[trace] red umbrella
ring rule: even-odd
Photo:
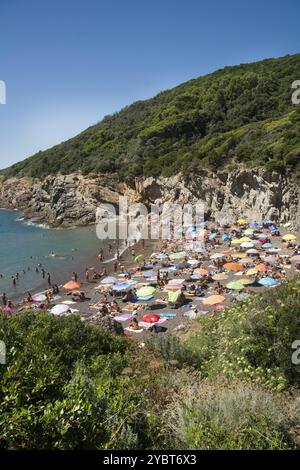
[[[142,319],[142,321],[149,323],[154,323],[159,321],[160,320],[160,316],[156,314],[146,314]]]

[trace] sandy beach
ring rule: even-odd
[[[58,314],[68,315],[79,314],[83,321],[88,321],[100,326],[107,321],[112,325],[122,325],[125,335],[141,342],[155,334],[168,334],[175,331],[185,331],[193,327],[193,323],[198,316],[220,313],[233,304],[242,301],[253,294],[274,288],[281,283],[293,278],[299,270],[299,234],[290,233],[289,227],[275,227],[277,231],[270,230],[271,224],[267,224],[263,227],[251,227],[248,222],[227,227],[210,225],[205,234],[205,247],[197,249],[191,237],[167,241],[147,240],[128,246],[121,255],[117,267],[114,261],[98,261],[90,275],[97,271],[102,274],[100,278],[87,280],[82,272],[78,275],[78,289],[68,291],[60,284],[58,293],[52,297],[50,305],[41,305],[41,309],[58,309]],[[150,294],[132,301],[124,299],[124,295],[134,289],[138,293],[148,289]],[[24,302],[9,314],[17,314],[28,309],[39,308],[37,302],[29,303]],[[183,292],[184,302],[180,304],[170,302],[170,292]],[[77,300],[76,291],[84,293],[84,300]],[[196,294],[195,287],[201,290],[201,295]],[[284,240],[285,236],[291,240]]]

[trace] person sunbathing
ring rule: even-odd
[[[129,324],[129,328],[133,330],[139,330],[139,326],[137,318],[134,317],[130,322]]]
[[[87,299],[84,292],[74,292],[73,295],[72,300],[76,302],[77,301],[83,301],[87,300]]]

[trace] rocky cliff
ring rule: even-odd
[[[78,174],[50,176],[41,181],[28,178],[0,180],[0,207],[24,211],[25,218],[55,227],[68,227],[78,225],[86,225],[94,222],[97,207],[101,201],[117,205],[119,195],[127,195],[129,203],[142,202],[146,204],[179,203],[195,203],[200,200],[204,202],[207,219],[230,222],[241,216],[249,217],[253,219],[269,218],[279,222],[291,222],[295,228],[299,228],[300,202],[300,187],[290,174],[283,175],[276,172],[269,172],[263,169],[240,169],[232,172],[221,171],[214,173],[205,169],[185,182],[180,174],[167,178],[136,178],[124,183],[118,182],[113,176],[101,175],[82,176]]]

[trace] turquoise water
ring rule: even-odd
[[[59,283],[71,279],[72,272],[76,271],[82,278],[87,267],[99,267],[97,255],[101,246],[103,246],[106,260],[108,258],[107,245],[96,237],[96,232],[93,226],[81,228],[56,230],[30,225],[17,220],[22,215],[15,211],[0,210],[0,272],[3,276],[0,280],[0,292],[6,292],[10,298],[18,298],[29,290],[34,293],[48,286],[40,273],[35,273],[35,268],[40,262],[44,267],[45,271],[51,273],[52,283]],[[13,286],[11,276],[18,272],[20,273],[20,278],[15,289]],[[49,255],[51,251],[55,253],[54,257]]]

